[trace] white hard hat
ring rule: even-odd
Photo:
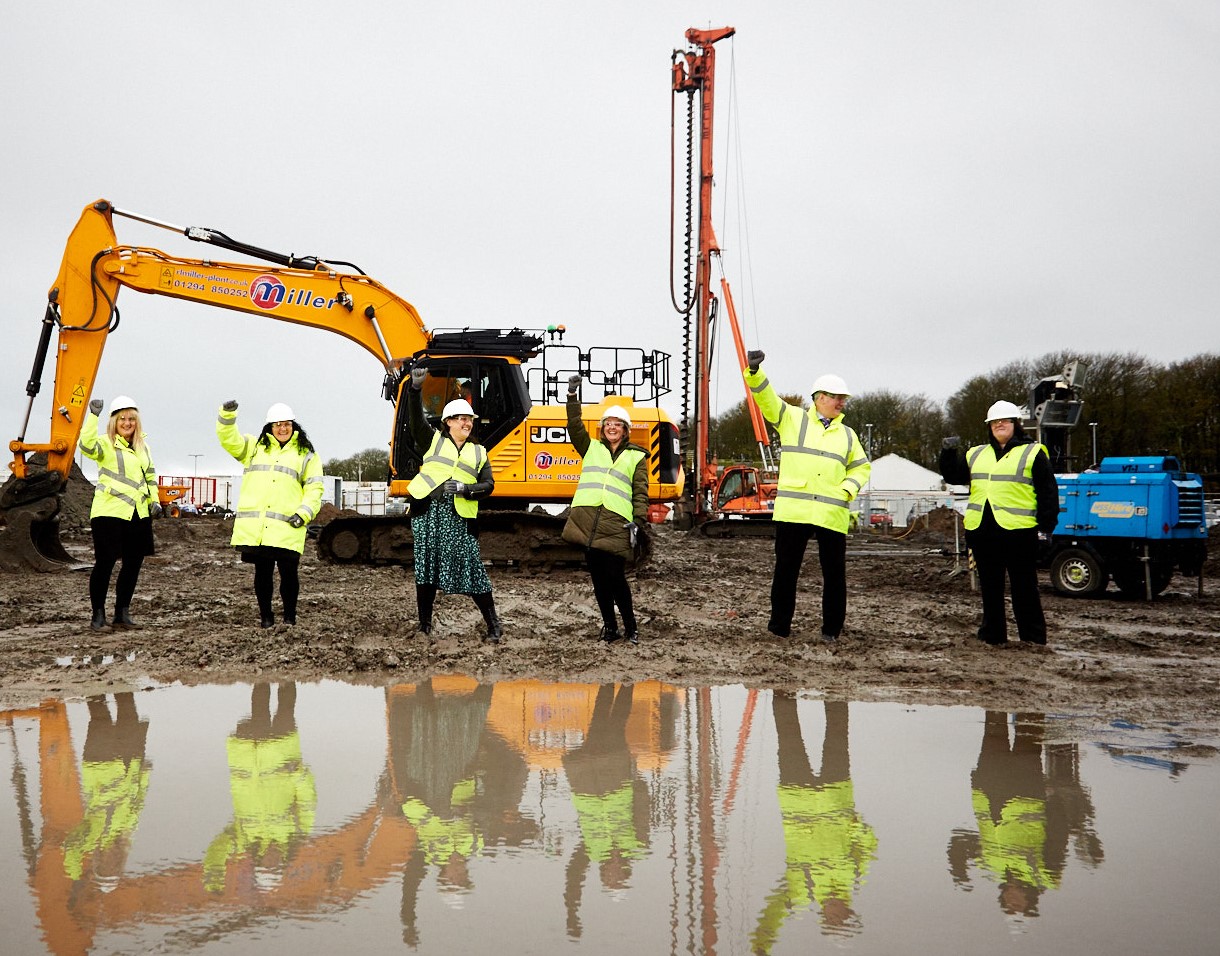
[[[110,408],[110,415],[113,415],[122,410],[127,409],[135,409],[138,413],[138,407],[134,399],[125,395],[119,395],[112,400]]]
[[[630,415],[625,408],[619,405],[611,405],[604,410],[600,419],[600,423],[603,424],[607,418],[614,418],[622,421],[627,429],[630,429],[632,425]]]
[[[998,420],[1014,419],[1019,422],[1023,416],[1022,410],[1012,402],[1001,400],[991,405],[986,414],[985,423],[989,423]]]
[[[836,375],[830,374],[825,374],[818,377],[814,382],[812,388],[813,395],[820,392],[850,396],[851,392],[842,378]]]
[[[465,415],[474,417],[474,410],[468,401],[459,398],[449,401],[444,407],[441,416],[442,421],[447,421],[449,418],[460,415]]]
[[[267,410],[265,421],[269,423],[284,421],[295,421],[295,416],[291,408],[287,405],[283,403],[274,403]]]

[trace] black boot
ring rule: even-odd
[[[610,643],[620,640],[622,636],[618,630],[616,625],[604,625],[600,634],[600,640]]]
[[[131,617],[129,609],[125,607],[121,608],[116,607],[113,622],[113,626],[132,627],[138,626]]]
[[[487,626],[485,641],[494,644],[498,644],[502,637],[502,626],[496,611],[492,594],[490,592],[485,594],[471,595],[480,610]]]
[[[106,630],[109,626],[104,608],[98,608],[93,610],[91,625],[91,629],[97,631]]]
[[[425,635],[431,635],[433,624],[433,610],[437,588],[433,585],[423,585],[417,584],[416,588],[418,619],[418,633]]]
[[[260,610],[260,628],[269,628],[275,625],[275,619],[273,613],[269,610]]]

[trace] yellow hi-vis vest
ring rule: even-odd
[[[148,517],[150,504],[159,500],[156,473],[147,444],[138,453],[119,435],[112,442],[107,434],[98,434],[99,421],[97,415],[88,412],[82,424],[79,445],[84,456],[98,463],[98,480],[89,518],[100,517],[113,517],[125,520]]]
[[[638,464],[645,456],[645,451],[627,448],[620,453],[617,459],[613,459],[608,448],[601,441],[593,441],[584,456],[580,479],[571,503],[573,508],[602,506],[630,523],[634,520],[633,501],[633,475]]]
[[[972,792],[972,802],[980,834],[980,863],[1000,883],[1013,879],[1032,887],[1043,889],[1057,886],[1059,881],[1053,870],[1048,867],[1045,858],[1047,811],[1046,801],[1032,797],[1014,797],[1003,804],[997,821],[988,797],[978,789]]]
[[[975,530],[980,526],[985,505],[989,502],[996,521],[1000,527],[1006,530],[1036,528],[1036,495],[1032,477],[1033,462],[1039,452],[1045,453],[1044,445],[1033,443],[1017,446],[996,460],[994,448],[989,443],[971,448],[966,455],[971,474],[970,495],[962,525],[968,530]]]
[[[468,485],[476,483],[486,458],[486,451],[480,444],[467,440],[460,450],[448,436],[438,430],[418,473],[408,484],[408,493],[417,500],[427,498],[435,488],[450,479],[456,479]],[[478,512],[479,500],[454,495],[453,502],[458,515],[464,518],[475,518]]]
[[[833,419],[829,427],[824,427],[816,414],[782,401],[762,371],[752,374],[746,369],[745,378],[765,419],[776,427],[781,441],[781,458],[773,520],[812,524],[845,534],[850,530],[850,502],[856,498],[871,474],[871,466],[853,430],[844,424],[842,414]]]

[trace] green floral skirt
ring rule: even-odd
[[[410,519],[414,541],[414,576],[417,584],[434,585],[447,594],[483,594],[492,592],[492,585],[482,562],[478,540],[469,530],[465,519],[456,513],[451,499],[433,500],[425,513]]]

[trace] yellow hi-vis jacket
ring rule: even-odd
[[[411,497],[424,500],[440,485],[449,479],[456,479],[468,485],[475,484],[487,458],[485,449],[479,444],[467,439],[460,450],[448,435],[438,431],[435,435],[418,474],[408,483],[408,491]],[[462,518],[476,518],[478,511],[478,500],[456,495],[453,499],[455,509]]]
[[[999,884],[1012,879],[1028,886],[1043,889],[1057,886],[1059,880],[1045,862],[1047,809],[1045,800],[1029,797],[1014,797],[1003,804],[997,820],[987,795],[977,789],[972,792],[972,803],[980,835],[980,863]]]
[[[636,467],[646,454],[643,450],[630,445],[619,453],[617,458],[613,459],[608,448],[602,442],[592,442],[585,454],[579,482],[572,499],[572,507],[594,507],[603,506],[629,523],[633,521],[633,479]]]
[[[299,447],[296,431],[283,447],[272,438],[269,448],[255,436],[241,434],[236,427],[236,411],[227,411],[222,408],[219,413],[216,431],[222,447],[244,466],[231,544],[237,547],[265,546],[282,548],[303,553],[307,525],[319,513],[323,491],[322,464],[317,454]],[[305,524],[294,529],[288,522],[293,515],[299,515]]]
[[[147,444],[138,453],[119,435],[112,441],[106,433],[99,434],[99,417],[91,412],[85,415],[80,434],[79,446],[84,456],[98,463],[98,480],[89,517],[113,517],[125,520],[148,517],[150,505],[158,501],[158,483],[150,451]]]
[[[994,449],[990,443],[972,447],[966,455],[971,475],[970,492],[963,525],[968,530],[975,530],[980,526],[985,506],[989,503],[997,524],[1005,530],[1035,528],[1037,523],[1037,498],[1032,476],[1034,461],[1039,453],[1047,454],[1043,444],[1031,443],[1013,446],[997,461]]]
[[[823,426],[816,413],[785,402],[776,393],[762,369],[752,375],[747,368],[745,379],[765,419],[776,427],[781,441],[780,468],[773,520],[815,525],[846,534],[850,526],[850,502],[856,498],[871,474],[871,466],[854,431],[844,424],[842,414],[833,419],[828,427]]]

